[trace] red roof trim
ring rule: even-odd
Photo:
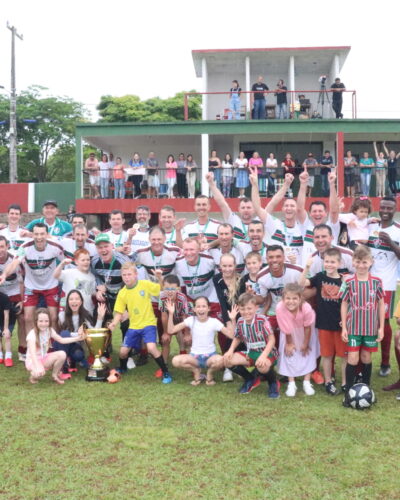
[[[264,48],[251,48],[229,49],[206,49],[204,50],[200,49],[196,50],[192,50],[192,54],[205,53],[215,53],[238,52],[255,52],[272,51],[270,52],[279,51],[299,51],[306,50],[310,51],[323,50],[342,50],[351,49],[351,46],[327,46],[325,47],[286,47]]]

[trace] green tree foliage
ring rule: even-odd
[[[106,96],[102,96],[99,105],[96,107],[99,112],[101,122],[169,122],[180,121],[184,119],[184,92],[179,92],[175,96],[164,99],[157,97],[152,98],[142,101],[137,95],[128,95],[120,97]],[[188,104],[189,112],[189,119],[194,120],[201,120],[201,95],[189,96]]]
[[[75,123],[85,119],[85,111],[83,105],[67,97],[51,97],[42,95],[46,89],[39,86],[32,86],[17,96],[18,170],[18,182],[43,182],[74,180],[75,136]],[[1,97],[0,102],[0,121],[6,121],[6,125],[0,125],[0,159],[1,181],[8,181],[8,135],[9,113],[9,97]],[[25,120],[36,120],[33,124]]]

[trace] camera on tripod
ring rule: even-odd
[[[327,77],[326,75],[322,75],[318,78],[320,79],[318,80],[321,85],[325,85]]]

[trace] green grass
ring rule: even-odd
[[[10,369],[0,366],[2,443],[0,457],[0,499],[114,499],[125,498],[158,499],[162,498],[241,499],[400,499],[399,450],[399,403],[392,393],[383,393],[380,387],[397,379],[397,371],[385,380],[375,375],[379,360],[376,355],[373,382],[379,401],[373,409],[364,412],[341,408],[341,397],[328,397],[319,386],[315,397],[307,397],[299,390],[296,398],[290,399],[284,395],[278,400],[268,400],[264,384],[248,395],[238,395],[239,379],[230,384],[219,383],[214,387],[190,387],[190,374],[173,371],[174,383],[165,387],[153,375],[156,367],[154,362],[132,371],[116,385],[86,382],[82,370],[63,386],[54,385],[48,374],[36,387],[30,384],[22,362]]]

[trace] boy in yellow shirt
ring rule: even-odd
[[[159,283],[154,283],[147,280],[138,280],[138,275],[136,267],[132,262],[127,262],[122,265],[121,270],[122,279],[125,285],[119,292],[117,296],[114,308],[114,318],[108,327],[113,331],[120,322],[125,311],[128,311],[129,321],[129,326],[120,349],[120,366],[118,370],[121,373],[126,373],[128,356],[132,348],[138,350],[141,348],[142,340],[146,345],[148,351],[153,357],[163,373],[162,382],[166,384],[172,383],[172,378],[168,372],[168,368],[156,344],[157,340],[157,320],[154,314],[151,299],[152,296],[159,297],[162,281],[162,270],[156,269],[154,273]]]

